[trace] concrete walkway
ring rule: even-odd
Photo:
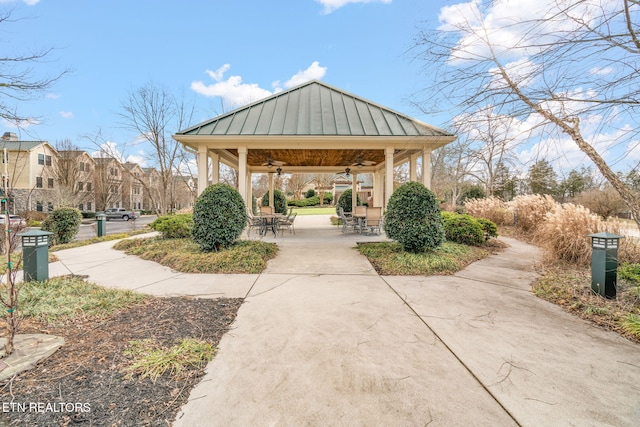
[[[215,359],[208,365],[206,376],[193,391],[173,426],[387,426],[392,425],[473,426],[640,426],[640,346],[579,319],[530,294],[529,283],[536,278],[531,268],[538,255],[534,247],[506,238],[511,247],[503,253],[476,263],[453,276],[419,277],[379,277],[365,259],[352,249],[356,241],[381,239],[376,236],[344,235],[327,225],[327,217],[298,217],[297,234],[274,238],[282,249],[262,275],[185,275],[110,249],[110,242],[56,253],[62,261],[51,266],[51,271],[89,275],[88,280],[107,286],[130,288],[156,295],[246,296],[231,331],[224,336]]]

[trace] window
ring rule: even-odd
[[[91,191],[92,187],[92,186],[91,182],[87,182],[86,185],[86,191]]]
[[[38,165],[44,165],[45,163],[45,155],[40,153],[39,155],[38,153]]]
[[[46,155],[45,158],[45,165],[47,166],[51,166],[52,164],[51,156],[50,155]]]
[[[89,202],[87,204],[87,209],[88,211],[92,211],[92,204],[93,203]]]
[[[52,212],[54,210],[54,206],[52,202],[48,202],[47,205],[48,212]]]
[[[114,176],[118,176],[118,169],[116,168],[110,168],[110,175]]]
[[[1,162],[5,163],[8,163],[9,161],[9,154],[10,153],[6,152],[6,156],[7,157],[3,156],[3,161]]]
[[[43,203],[41,201],[37,201],[36,204],[36,211],[41,212],[43,212]]]
[[[82,172],[86,171],[85,170],[85,163],[83,162],[79,162],[79,170]]]
[[[42,177],[36,177],[36,188],[43,188],[43,182]]]
[[[48,178],[48,188],[50,189],[54,188],[54,179],[52,178]]]
[[[82,182],[78,182],[78,191],[83,191],[84,189],[84,183]]]
[[[10,181],[9,177],[5,176],[2,176],[2,189],[6,188],[9,189],[10,187]]]
[[[81,202],[78,206],[78,208],[80,211],[84,211],[84,206]]]

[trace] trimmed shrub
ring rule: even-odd
[[[352,189],[346,189],[340,196],[336,205],[336,213],[339,214],[339,208],[342,207],[345,212],[352,212]],[[358,194],[357,196],[356,205],[358,206],[362,206],[362,202]]]
[[[185,238],[190,237],[193,226],[193,218],[192,214],[175,214],[177,215],[162,216],[157,218],[149,224],[150,228],[161,233],[162,237],[167,239],[178,238]]]
[[[514,222],[514,218],[513,211],[509,209],[506,203],[496,197],[492,196],[487,198],[465,200],[465,212],[477,218],[485,218],[498,225],[512,225]]]
[[[489,240],[492,237],[498,237],[497,229],[497,225],[489,219],[483,218],[475,218],[478,223],[480,223],[484,233],[485,241]]]
[[[247,209],[239,192],[227,184],[219,183],[206,188],[196,201],[193,211],[193,226],[191,234],[194,241],[205,251],[224,249],[232,244],[239,238],[247,223]]]
[[[485,234],[482,226],[476,219],[469,215],[450,212],[442,212],[443,224],[446,240],[462,244],[477,246],[482,245],[485,241]]]
[[[400,243],[406,251],[416,253],[422,252],[436,248],[444,241],[443,221],[435,194],[426,188],[423,184],[416,182],[409,182],[398,187],[390,197],[384,217],[384,231],[388,237]]]
[[[62,207],[53,210],[53,211],[42,223],[41,230],[52,232],[51,239],[51,243],[54,245],[63,244],[72,242],[79,231],[82,220],[82,213],[78,209],[70,207]]]
[[[316,191],[314,189],[311,189],[307,190],[304,196],[307,200],[308,199],[316,195]]]
[[[287,213],[287,201],[285,195],[280,191],[276,189],[274,192],[274,198],[275,212],[285,214]],[[269,206],[269,192],[267,191],[261,200],[261,206]]]

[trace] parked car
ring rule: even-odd
[[[134,220],[138,217],[137,213],[135,211],[129,210],[122,208],[111,208],[101,212],[96,212],[96,216],[102,214],[106,215],[106,220],[117,219],[121,219],[125,221]]]
[[[17,215],[9,215],[9,221],[10,227],[15,227],[24,226],[28,225],[25,219]],[[6,217],[4,214],[0,214],[0,225],[4,225],[6,222]]]

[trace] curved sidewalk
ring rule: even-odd
[[[76,249],[58,253],[65,271],[89,275],[89,280],[107,286],[125,287],[159,295],[183,294],[210,297],[247,295],[231,331],[224,336],[203,380],[193,389],[174,426],[386,426],[390,425],[583,426],[640,426],[640,346],[579,319],[530,294],[529,285],[536,277],[531,268],[538,255],[536,248],[507,238],[511,247],[500,254],[477,262],[453,276],[378,276],[364,257],[352,249],[357,240],[375,240],[379,237],[345,235],[310,219],[301,221],[297,234],[268,239],[277,241],[281,250],[261,275],[185,275],[112,250],[105,243],[72,254]]]

